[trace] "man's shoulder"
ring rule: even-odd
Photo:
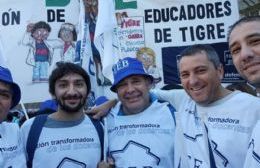
[[[21,126],[21,130],[25,130],[30,129],[31,126],[35,118],[36,117],[33,117],[29,119],[24,122]]]
[[[157,108],[161,109],[165,108],[168,109],[174,106],[170,104],[170,102],[162,100],[156,100],[154,101],[153,101],[150,107],[152,108],[156,108],[159,109]]]
[[[232,109],[237,110],[243,110],[251,113],[252,115],[254,111],[256,114],[260,114],[260,99],[254,96],[243,92],[237,91],[237,92],[235,91],[229,96],[225,99],[225,98],[218,104],[222,106],[232,107]]]
[[[241,103],[252,103],[252,102],[256,103],[258,104],[255,104],[260,106],[260,99],[257,97],[247,93],[243,92],[237,91],[236,94],[233,95],[233,99],[241,99]]]
[[[178,96],[183,95],[187,95],[187,94],[184,89],[177,89],[167,90],[157,89],[153,89],[152,88],[151,93],[154,93],[156,95],[163,95],[171,97],[172,96],[176,95]]]
[[[187,93],[186,93],[184,89],[177,89],[169,90],[165,91],[167,90],[154,89],[153,91],[152,89],[152,94],[153,94],[160,100],[164,100],[169,102],[178,109],[181,106],[179,105],[185,102],[190,99],[190,98]]]
[[[109,111],[110,116],[113,115],[111,116],[116,115],[119,113],[121,105],[122,105],[120,101],[118,101],[115,106],[110,109],[110,113]]]
[[[11,131],[9,132],[19,131],[19,125],[17,123],[3,122],[0,124],[0,126],[6,130],[8,130],[8,132]]]

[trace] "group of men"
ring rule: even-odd
[[[80,66],[69,63],[58,63],[49,78],[49,92],[58,103],[58,111],[46,116],[32,118],[23,124],[20,131],[17,125],[3,122],[9,110],[19,103],[21,92],[19,87],[12,79],[10,71],[6,68],[0,67],[0,167],[6,168],[13,167],[97,167],[101,168],[112,167],[191,167],[208,168],[221,167],[225,168],[254,167],[260,167],[260,136],[258,131],[260,124],[260,99],[251,95],[237,91],[232,92],[224,88],[220,83],[223,76],[223,67],[215,50],[209,45],[193,45],[182,52],[178,63],[180,78],[184,91],[154,91],[150,92],[153,87],[153,77],[146,73],[141,63],[136,59],[127,57],[117,62],[113,67],[114,82],[110,90],[117,94],[119,101],[111,110],[106,118],[108,145],[108,161],[101,162],[103,155],[103,137],[100,131],[99,122],[85,115],[83,109],[91,86],[88,74]],[[248,81],[255,88],[256,92],[260,93],[260,16],[242,18],[231,27],[228,36],[229,46],[235,66],[242,77]],[[167,100],[170,104],[166,102],[161,100]]]

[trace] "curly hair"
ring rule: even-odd
[[[88,95],[91,89],[90,77],[89,76],[85,70],[80,66],[73,63],[67,62],[57,62],[56,65],[56,67],[52,72],[49,78],[49,90],[50,94],[55,95],[55,84],[57,80],[68,74],[73,73],[78,74],[83,77],[87,86],[87,95]]]

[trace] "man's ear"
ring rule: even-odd
[[[56,96],[55,95],[51,95],[52,99],[55,99],[56,101]]]
[[[224,75],[224,68],[222,64],[220,64],[218,68],[217,66],[218,76],[221,81],[222,80]]]
[[[152,81],[150,81],[152,80],[147,78],[147,83],[149,86],[148,85],[149,90],[154,88],[155,86],[154,82]]]

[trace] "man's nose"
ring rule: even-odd
[[[190,86],[191,85],[195,85],[198,81],[198,78],[196,74],[190,74],[189,81]]]
[[[246,46],[242,46],[241,49],[241,54],[240,54],[242,62],[243,61],[247,61],[254,56],[254,53],[251,48],[245,45]]]
[[[67,93],[70,94],[75,94],[76,92],[76,87],[72,84],[70,84],[68,88],[68,89]]]
[[[130,83],[128,83],[127,86],[127,92],[132,93],[130,92],[134,91],[134,85]]]

